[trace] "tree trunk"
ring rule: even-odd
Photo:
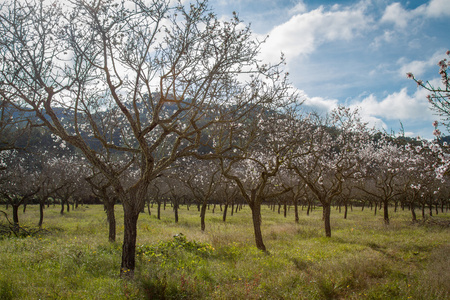
[[[347,219],[348,209],[348,205],[346,202],[344,205],[344,219]]]
[[[385,199],[383,202],[383,209],[384,217],[384,221],[386,225],[389,225],[390,222],[389,217],[388,204],[388,200]]]
[[[331,205],[328,203],[323,202],[323,217],[325,228],[325,233],[326,237],[331,237],[331,224],[330,220],[331,210]]]
[[[261,229],[261,205],[258,203],[254,203],[249,207],[251,208],[252,216],[254,231],[256,245],[258,249],[262,251],[266,251],[266,248],[264,244]]]
[[[205,219],[207,204],[205,203],[203,203],[201,207],[201,211],[200,215],[201,219],[201,230],[204,231],[205,231],[206,226],[205,223]]]
[[[415,206],[413,201],[412,200],[410,204],[410,208],[412,215],[412,222],[416,222],[417,220],[416,214],[415,211]]]
[[[114,208],[114,200],[112,201],[105,202],[105,206],[107,215],[107,219],[109,228],[109,242],[115,242],[116,238],[116,224]]]
[[[283,210],[284,208],[284,216],[286,219],[287,215],[287,204],[285,201],[284,205]]]
[[[18,212],[20,204],[19,205],[13,204],[12,203],[13,215],[13,219],[14,231],[17,232],[18,232],[19,226],[19,221]]]
[[[223,222],[226,222],[227,212],[228,208],[228,204],[226,204],[224,205],[223,214]]]
[[[174,213],[175,223],[178,223],[179,220],[178,209],[179,206],[178,203],[175,203],[174,206]]]
[[[298,206],[298,201],[296,200],[294,200],[294,207],[295,223],[297,224],[299,223],[299,219]]]
[[[38,226],[40,228],[42,228],[43,220],[44,216],[45,200],[43,199],[39,201],[39,212],[40,214]]]
[[[60,202],[61,200],[61,207],[60,214],[63,215],[64,213],[65,207],[64,202],[61,198]]]
[[[139,214],[134,211],[141,211],[135,209],[129,204],[124,203],[124,234],[122,250],[122,260],[120,273],[122,277],[132,278],[134,277],[135,263],[135,258],[137,231],[137,222]]]
[[[161,218],[161,203],[159,200],[157,207],[157,219],[160,220]]]

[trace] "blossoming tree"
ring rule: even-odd
[[[138,216],[144,205],[149,184],[177,159],[198,151],[207,128],[218,122],[230,122],[248,113],[258,102],[271,100],[260,96],[261,90],[279,81],[280,73],[272,70],[276,67],[260,64],[257,58],[260,42],[252,38],[250,28],[242,24],[236,15],[230,21],[220,22],[204,2],[170,4],[166,1],[157,0],[146,3],[137,0],[117,1],[88,1],[76,0],[69,3],[7,0],[0,9],[0,94],[2,99],[23,110],[31,111],[51,132],[79,149],[89,162],[107,178],[123,205],[124,213],[124,233],[120,273],[124,276],[133,276],[135,267],[135,251]],[[139,171],[133,184],[124,184],[118,175],[122,170],[109,157],[119,152],[127,161],[124,165]]]

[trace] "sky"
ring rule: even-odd
[[[354,108],[358,108],[363,118],[370,125],[386,131],[400,133],[402,126],[406,136],[433,139],[433,120],[440,120],[430,108],[426,97],[428,93],[412,80],[406,77],[406,72],[412,72],[416,77],[430,82],[436,86],[440,84],[437,62],[447,56],[446,51],[450,49],[450,0],[410,1],[362,0],[330,1],[290,0],[210,0],[209,4],[220,19],[226,20],[230,19],[234,10],[243,22],[250,25],[255,36],[262,38],[269,35],[261,50],[261,59],[267,63],[277,62],[282,51],[286,58],[286,70],[290,75],[290,80],[305,101],[305,107],[326,114],[339,104]],[[441,127],[444,134],[450,134]]]

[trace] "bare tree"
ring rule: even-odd
[[[124,235],[122,252],[121,275],[133,277],[134,272],[138,217],[144,205],[149,183],[180,157],[187,156],[208,145],[207,129],[216,124],[239,120],[260,102],[271,100],[261,96],[261,91],[280,80],[280,74],[272,71],[273,67],[259,64],[257,58],[260,43],[252,37],[249,27],[242,24],[237,16],[226,22],[220,22],[203,1],[170,6],[166,1],[156,0],[146,4],[139,0],[121,1],[93,1],[73,0],[62,5],[57,2],[31,1],[26,2],[10,0],[2,5],[0,16],[0,96],[14,106],[34,113],[37,118],[57,136],[78,148],[88,161],[107,178],[123,205],[124,213]],[[119,175],[124,164],[137,173],[133,184],[123,184]],[[117,164],[109,157],[120,154],[123,163]]]
[[[6,200],[12,207],[13,211],[14,232],[18,234],[19,228],[19,217],[18,213],[19,207],[36,195],[40,189],[39,179],[38,175],[39,171],[36,165],[31,161],[32,157],[27,153],[20,153],[15,150],[8,150],[9,154],[8,158],[4,160],[6,167],[4,170],[0,171],[0,196]]]

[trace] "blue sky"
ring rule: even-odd
[[[245,23],[250,23],[254,34],[262,37],[270,35],[262,49],[261,58],[268,62],[284,53],[287,60],[286,68],[294,85],[303,95],[306,106],[324,112],[328,111],[340,104],[359,108],[365,120],[378,127],[390,131],[398,132],[402,121],[406,135],[432,138],[432,122],[437,118],[429,108],[426,98],[427,92],[418,88],[412,80],[406,78],[406,72],[412,72],[416,77],[439,84],[438,61],[446,56],[445,52],[450,49],[450,0],[410,1],[397,2],[381,0],[342,1],[256,0],[209,0],[213,10],[220,18],[229,19],[235,10]]]

